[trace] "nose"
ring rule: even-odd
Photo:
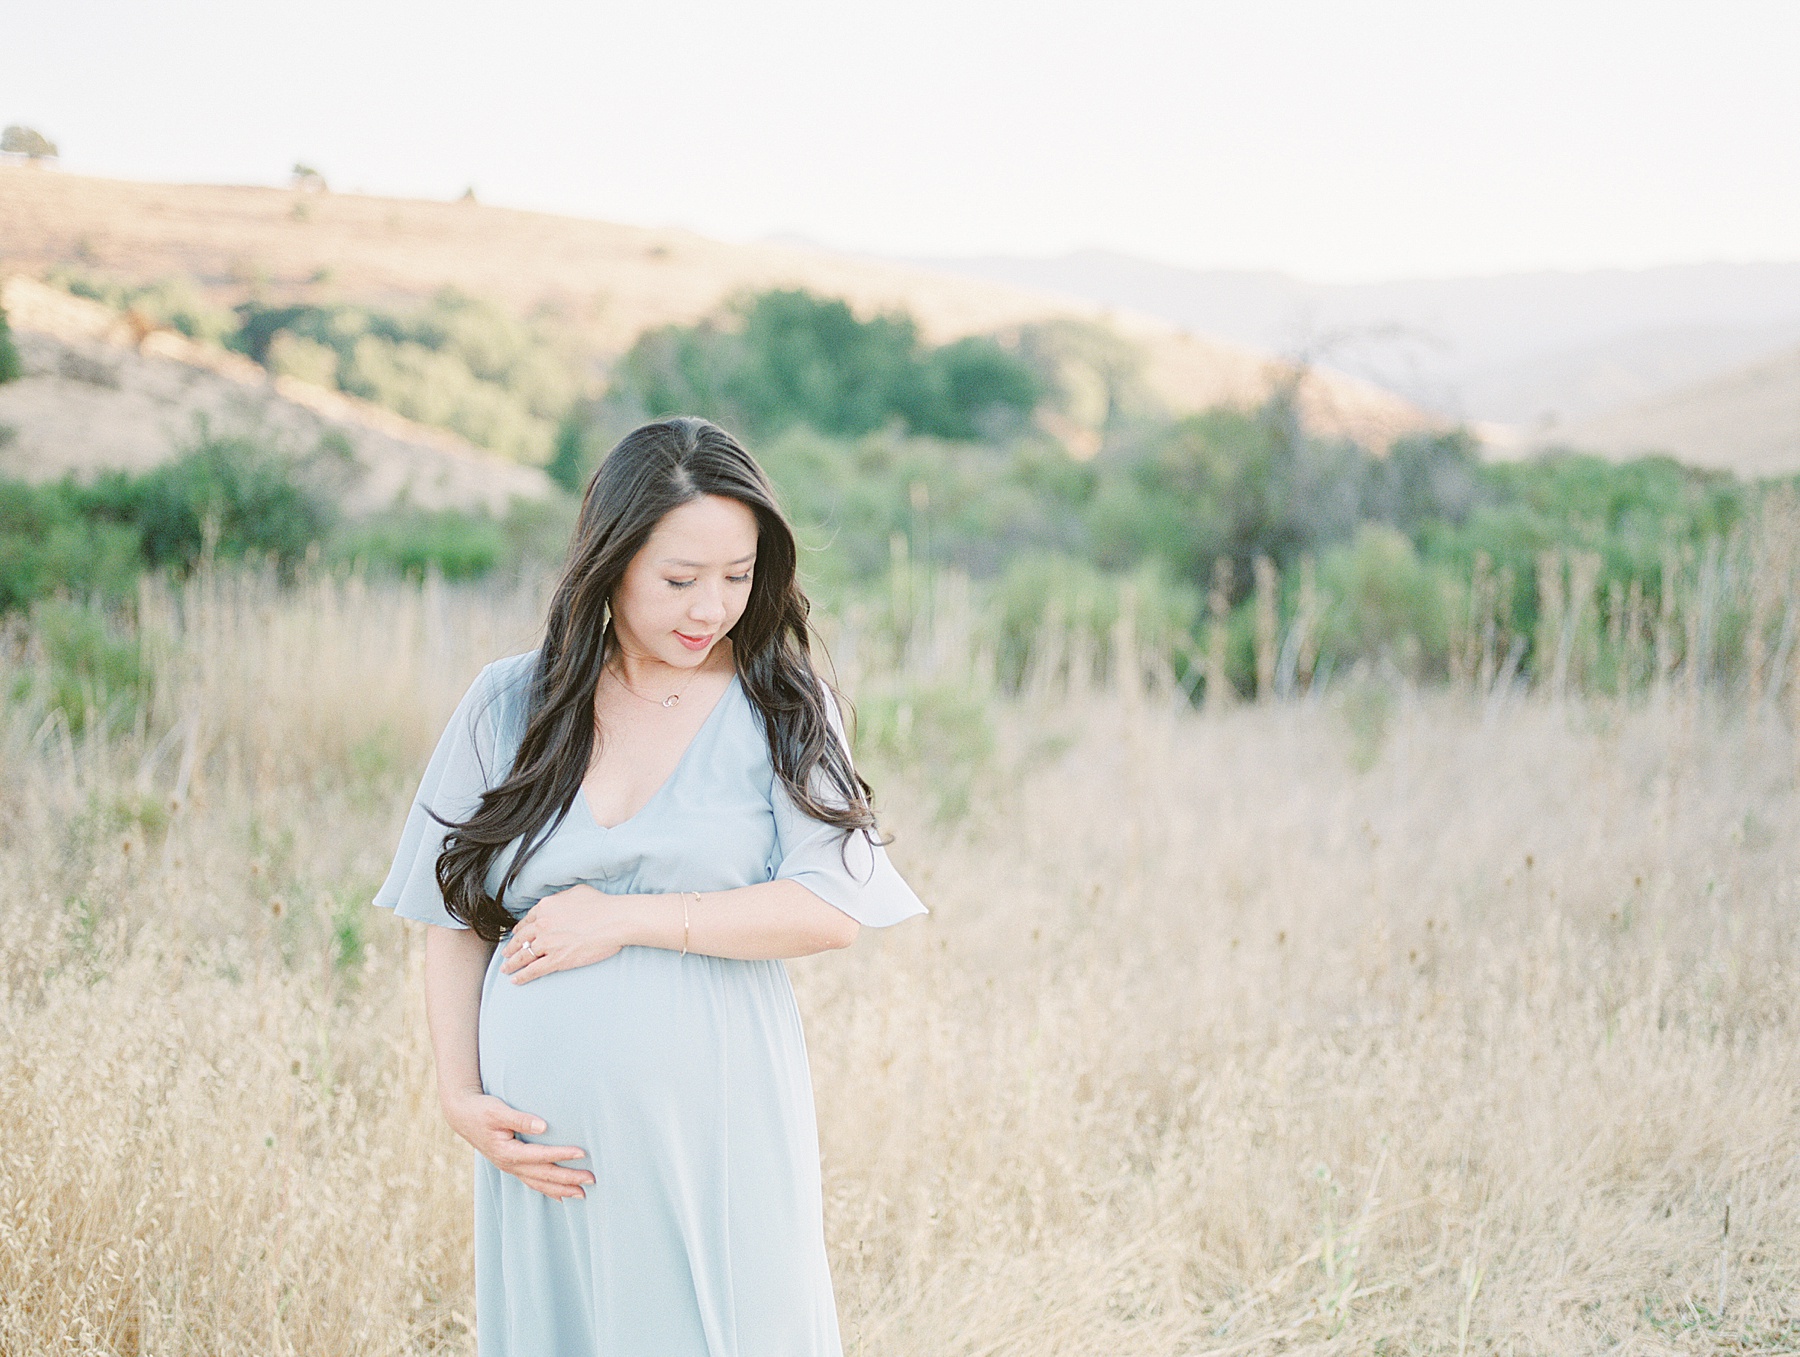
[[[722,595],[718,587],[714,585],[697,591],[701,595],[695,601],[689,612],[689,616],[694,622],[704,624],[705,629],[710,630],[723,620],[726,612]]]

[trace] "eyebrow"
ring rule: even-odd
[[[664,558],[659,564],[675,565],[693,568],[703,568],[710,563]],[[752,562],[757,558],[754,552],[726,564],[737,565]]]

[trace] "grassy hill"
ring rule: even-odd
[[[171,275],[190,276],[214,302],[347,300],[397,306],[421,302],[446,284],[567,329],[595,376],[646,327],[697,320],[734,292],[792,286],[844,298],[863,313],[902,305],[915,315],[926,338],[938,342],[1057,315],[1103,318],[1144,351],[1144,381],[1175,411],[1257,402],[1285,374],[1281,363],[1257,349],[1202,338],[1150,316],[1104,310],[1052,295],[904,266],[769,244],[733,245],[679,230],[642,228],[485,206],[252,187],[150,184],[89,178],[20,166],[0,166],[0,271],[39,276],[61,265],[143,283]],[[1342,374],[1319,370],[1308,379],[1302,407],[1309,426],[1383,448],[1395,435],[1432,426],[1435,420],[1389,392]]]

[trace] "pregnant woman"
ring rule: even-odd
[[[881,847],[866,782],[854,768],[836,697],[812,670],[808,601],[796,583],[796,542],[761,468],[728,432],[686,417],[640,427],[610,452],[590,483],[538,650],[490,663],[458,706],[429,763],[377,904],[427,924],[426,999],[442,1108],[452,1128],[476,1149],[475,1232],[477,1334],[480,1357],[839,1357],[841,1346],[825,1249],[814,1104],[797,1006],[782,959],[848,946],[862,925],[887,926],[926,911]]]

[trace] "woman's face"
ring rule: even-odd
[[[741,616],[749,599],[759,533],[756,515],[734,498],[706,495],[666,512],[628,567],[612,598],[613,624],[622,646],[633,656],[654,658],[679,668],[698,668]]]

